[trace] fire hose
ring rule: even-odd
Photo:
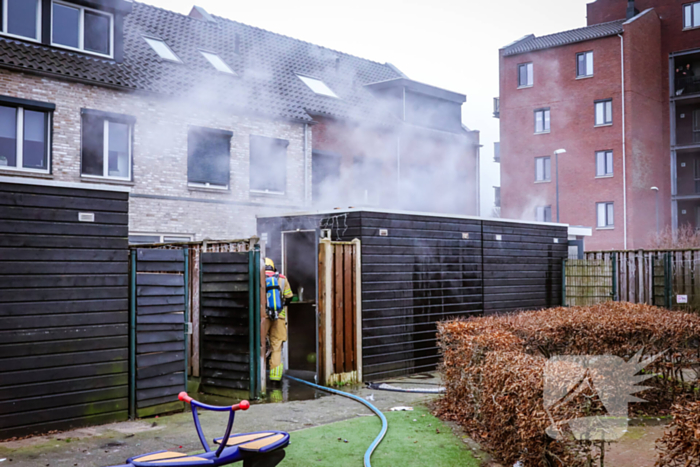
[[[388,427],[388,423],[386,418],[381,411],[364,399],[358,396],[337,390],[311,383],[291,376],[285,375],[284,377],[290,380],[304,384],[319,390],[353,399],[369,408],[373,413],[379,417],[382,423],[381,431],[369,447],[364,456],[364,467],[371,467],[370,459],[372,454],[376,448],[381,442],[386,434]]]

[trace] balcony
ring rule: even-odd
[[[499,163],[501,162],[500,157],[500,142],[495,142],[494,145],[494,162]]]
[[[676,102],[676,117],[675,146],[679,147],[700,145],[700,95],[699,97],[684,99]]]
[[[678,57],[674,57],[672,67],[672,72],[674,76],[674,88],[672,91],[672,96],[677,98],[696,94],[700,94],[700,53],[689,55],[685,55]]]
[[[677,196],[681,197],[700,196],[700,150],[683,152],[677,154],[676,178]]]
[[[493,114],[495,118],[500,118],[500,98],[496,97],[495,99],[494,97],[494,109]]]

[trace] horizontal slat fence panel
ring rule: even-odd
[[[128,416],[128,194],[118,192],[0,183],[0,439],[94,424],[125,420]],[[94,222],[79,222],[80,212],[94,213]]]
[[[249,262],[250,252],[238,252],[224,253],[214,252],[201,254],[201,270],[199,316],[200,361],[201,389],[204,393],[223,395],[239,395],[244,391],[250,390],[249,296]]]
[[[185,250],[136,249],[136,363],[135,413],[138,418],[183,409],[184,405],[178,399],[177,395],[186,389],[185,322]]]

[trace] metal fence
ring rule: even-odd
[[[583,260],[565,260],[564,279],[565,302],[566,306],[591,305],[613,300],[635,303],[644,303],[679,310],[700,312],[700,250],[639,250],[628,251],[586,252]]]

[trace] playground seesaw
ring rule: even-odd
[[[269,431],[231,435],[236,410],[249,410],[251,404],[247,401],[243,401],[236,405],[223,407],[206,405],[194,400],[186,392],[181,392],[178,399],[190,404],[197,433],[205,452],[201,454],[189,455],[180,452],[166,451],[161,451],[145,454],[127,459],[126,464],[113,467],[170,467],[223,466],[243,461],[245,465],[256,465],[258,460],[263,461],[259,464],[270,465],[265,460],[270,457],[271,453],[282,450],[289,444],[289,434],[281,431]],[[211,450],[204,436],[198,414],[197,408],[220,412],[230,412],[228,423],[224,436],[213,440],[219,446],[215,451]],[[281,456],[273,456],[283,459],[283,451]],[[221,440],[227,440],[226,444]]]

